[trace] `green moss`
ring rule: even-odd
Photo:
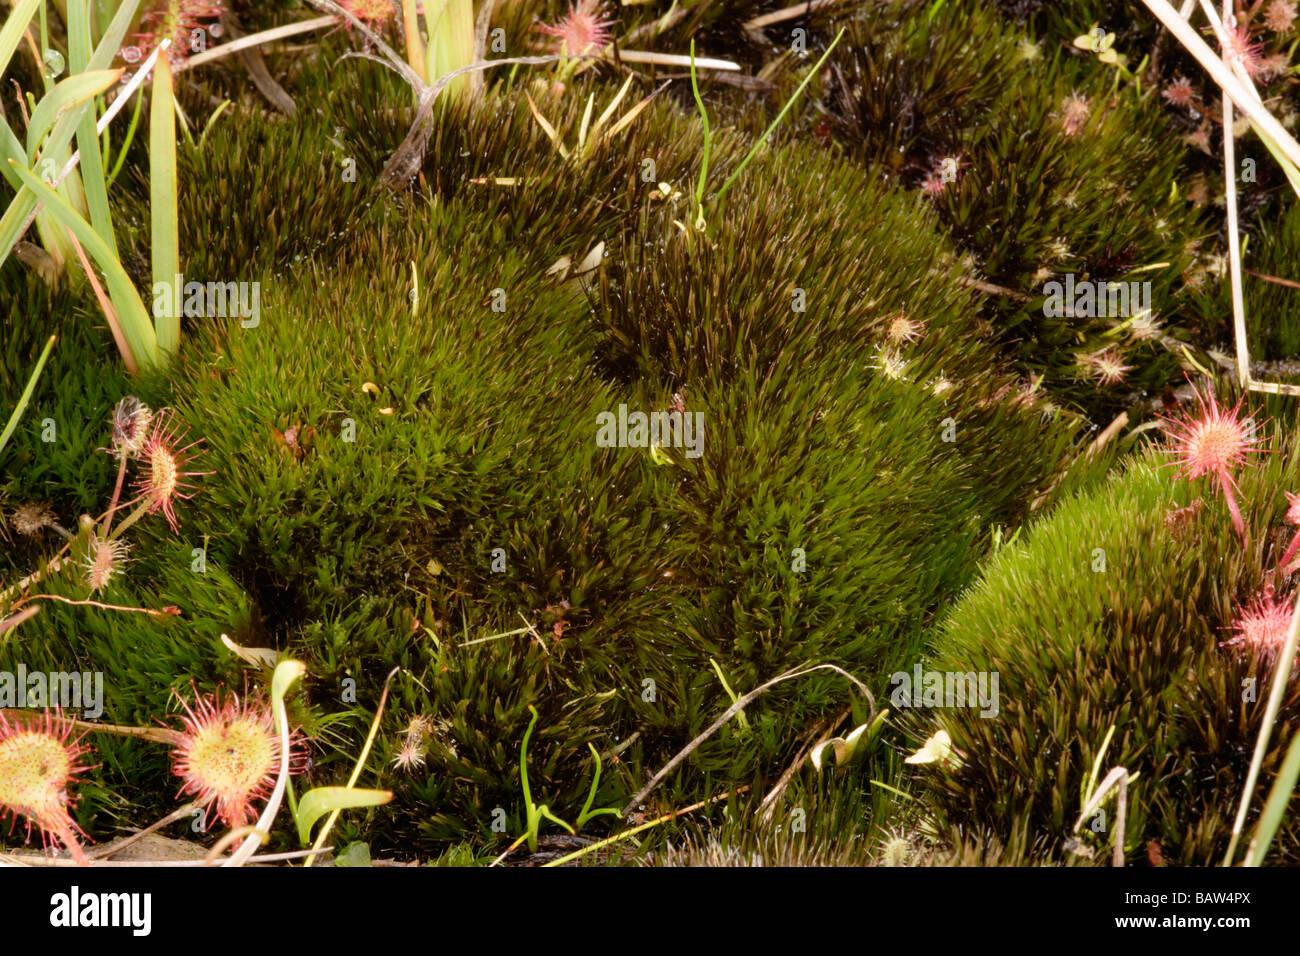
[[[1029,40],[977,5],[959,4],[933,20],[919,14],[915,3],[897,2],[865,15],[854,26],[856,42],[835,53],[831,104],[837,118],[834,128],[849,153],[906,188],[932,188],[931,201],[968,259],[971,276],[1011,291],[991,297],[985,306],[998,338],[1024,369],[1070,403],[1102,416],[1126,404],[1129,391],[1161,385],[1173,375],[1177,365],[1161,348],[1116,329],[1122,320],[1106,317],[1049,317],[1044,310],[1047,283],[1072,273],[1078,281],[1149,281],[1152,311],[1165,323],[1179,308],[1182,272],[1191,262],[1190,244],[1202,230],[1192,208],[1173,194],[1182,148],[1171,149],[1157,107],[1124,88],[1112,96],[1110,69],[1074,55],[1026,45]],[[1110,349],[1133,367],[1124,382],[1101,389],[1088,375],[1087,357]],[[1080,103],[1081,115],[1067,122],[1069,103]],[[955,164],[945,177],[944,160]]]
[[[952,774],[927,768],[919,774],[943,820],[953,827],[978,827],[1007,842],[1047,837],[1043,852],[1059,854],[1080,810],[1080,789],[1111,725],[1116,728],[1101,771],[1120,765],[1141,776],[1130,789],[1125,845],[1130,855],[1143,852],[1148,840],[1158,840],[1166,860],[1186,865],[1216,863],[1224,851],[1264,708],[1271,670],[1219,646],[1230,637],[1235,610],[1259,592],[1290,531],[1279,525],[1296,448],[1274,442],[1274,454],[1241,475],[1241,494],[1252,544],[1243,552],[1219,496],[1205,484],[1180,481],[1157,454],[1139,458],[1107,485],[1066,502],[1019,543],[1003,548],[938,630],[933,670],[998,673],[1001,704],[997,719],[981,719],[974,710],[949,709],[937,717],[966,762]],[[1300,710],[1300,691],[1289,690],[1266,762],[1264,785],[1277,766]],[[1295,829],[1287,828],[1276,845],[1279,860],[1294,859],[1297,847]],[[934,729],[928,717],[915,725],[920,740]],[[1245,699],[1247,678],[1257,679],[1254,701]],[[1199,501],[1199,511],[1174,513]]]

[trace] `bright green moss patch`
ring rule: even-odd
[[[1272,676],[1271,668],[1220,645],[1231,639],[1237,610],[1260,592],[1289,535],[1281,522],[1297,454],[1289,442],[1242,476],[1240,491],[1252,544],[1244,553],[1221,501],[1206,482],[1185,483],[1159,455],[1141,457],[1106,485],[1064,503],[1022,540],[1001,550],[938,631],[934,670],[998,673],[1001,703],[999,716],[985,720],[972,710],[951,709],[937,716],[965,761],[953,774],[925,768],[921,775],[947,822],[1016,842],[1032,835],[1056,835],[1040,852],[1062,848],[1081,808],[1080,789],[1111,725],[1116,729],[1102,769],[1120,765],[1141,776],[1130,789],[1125,845],[1130,855],[1141,855],[1153,839],[1170,862],[1205,865],[1219,861],[1226,844]],[[1275,734],[1264,772],[1276,770],[1288,737]],[[1292,687],[1280,716],[1284,726],[1296,719],[1300,698]],[[1289,859],[1295,853],[1295,833],[1287,829],[1280,851]],[[1095,839],[1103,858],[1109,853],[1112,832]],[[931,733],[932,721],[918,722],[918,733]]]

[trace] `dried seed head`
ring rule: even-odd
[[[915,342],[924,336],[926,327],[923,321],[910,319],[905,312],[899,311],[890,316],[886,331],[887,337],[893,342],[901,344]]]
[[[15,531],[26,537],[36,537],[45,529],[53,526],[57,518],[48,506],[42,503],[28,503],[17,506],[10,514],[9,521]]]
[[[434,731],[433,721],[428,717],[421,715],[416,715],[411,718],[406,727],[402,732],[405,736],[422,740],[432,735]]]
[[[1062,131],[1068,137],[1075,137],[1081,132],[1087,123],[1090,113],[1090,106],[1087,97],[1079,94],[1070,94],[1062,103],[1059,116]]]
[[[897,381],[902,381],[906,379],[906,372],[907,362],[894,347],[878,347],[876,351],[876,363],[870,367],[876,369],[886,378]]]
[[[127,396],[118,402],[114,409],[112,439],[113,452],[122,458],[138,456],[145,445],[153,419],[153,413],[149,407],[133,396]]]
[[[1096,353],[1081,355],[1078,360],[1086,375],[1102,386],[1111,386],[1121,383],[1133,367],[1122,363],[1123,356],[1114,349],[1108,348]]]
[[[1296,4],[1287,0],[1270,0],[1264,14],[1264,23],[1267,28],[1276,33],[1286,33],[1290,31],[1297,17],[1297,11]]]
[[[392,761],[394,767],[411,772],[417,767],[424,765],[427,751],[427,747],[423,739],[412,735],[408,735],[399,751]]]

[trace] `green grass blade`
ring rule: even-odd
[[[1293,736],[1282,766],[1271,789],[1246,855],[1245,866],[1256,867],[1262,865],[1275,835],[1286,813],[1300,774],[1300,731]]]
[[[144,95],[143,88],[135,95],[135,103],[127,130],[116,160],[108,177],[107,186],[111,188],[123,167],[136,133],[142,111],[142,106]]]
[[[12,159],[21,164],[26,162],[25,150],[21,141],[8,124],[4,117],[0,115],[0,173],[16,192],[22,188],[22,182],[11,169],[7,160]]]
[[[3,27],[0,27],[0,73],[5,72],[26,28],[30,23],[42,0],[19,0],[5,20]]]
[[[703,141],[700,173],[698,179],[695,194],[697,212],[702,206],[707,181],[711,148],[711,131],[707,112],[699,90],[695,67],[694,39],[691,39],[690,52],[691,65],[690,70],[692,91],[702,125],[702,137]]]
[[[782,121],[814,77],[816,77],[832,52],[841,40],[845,32],[842,27],[832,42],[812,69],[796,89],[779,113],[721,187],[715,198],[720,201],[731,186],[766,143],[770,135]]]
[[[25,388],[4,430],[0,435],[0,451],[2,451],[14,432],[33,395],[36,385],[56,341],[57,336],[51,336],[47,342],[41,354]]]
[[[109,67],[117,53],[141,0],[123,0],[88,64],[89,70],[101,70]],[[20,237],[30,215],[37,205],[36,197],[26,188],[16,194],[0,221],[0,266],[6,260]],[[44,151],[46,155],[58,155],[70,143],[80,119],[80,110],[74,110],[59,119],[47,140]],[[15,19],[12,13],[0,33],[4,33]],[[0,60],[7,64],[9,55],[3,55]],[[5,52],[0,45],[0,55]],[[24,29],[29,20],[23,22]]]
[[[11,164],[34,199],[40,201],[48,213],[65,228],[70,229],[102,271],[124,335],[140,368],[144,370],[158,363],[158,345],[150,317],[136,289],[115,255],[85,219],[81,216],[61,197],[31,171],[15,164]]]
[[[103,69],[109,66],[121,48],[122,41],[134,18],[140,0],[121,0],[116,13],[105,30],[100,42],[96,47],[87,68],[92,69]]]
[[[102,70],[87,72],[72,76],[59,83],[43,97],[32,112],[27,134],[27,152],[29,163],[34,163],[37,150],[46,135],[57,120],[71,110],[88,103],[116,83],[121,75],[122,70]],[[93,129],[94,119],[93,110],[83,109],[77,112],[81,118],[89,117]]]
[[[170,287],[180,271],[177,196],[177,169],[174,94],[171,69],[167,57],[159,58],[153,74],[153,91],[150,106],[150,141],[151,259],[154,288]],[[165,359],[176,354],[180,341],[180,316],[171,314],[171,309],[155,318],[159,352]]]
[[[96,130],[96,110],[87,109],[76,128],[76,139],[80,155],[80,170],[91,223],[110,248],[116,253],[117,247],[113,230],[102,156]],[[91,0],[69,0],[68,22],[68,38],[70,65],[74,75],[85,70],[92,54],[90,30]]]

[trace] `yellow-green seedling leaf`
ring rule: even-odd
[[[939,730],[927,740],[920,749],[905,759],[905,763],[920,765],[935,763],[948,768],[954,768],[961,765],[961,759],[953,747],[949,734],[943,730]]]
[[[338,810],[385,805],[393,796],[392,791],[341,787],[320,787],[307,792],[298,803],[296,815],[297,832],[300,840],[304,845],[308,843],[312,827],[325,814]]]
[[[563,158],[567,160],[569,157],[569,153],[556,130],[539,111],[531,96],[525,93],[525,97],[534,118]]]
[[[821,743],[810,752],[809,759],[817,771],[821,772],[827,747],[831,749],[835,759],[836,766],[844,766],[852,762],[855,758],[868,752],[880,733],[889,712],[886,708],[872,720],[857,727],[845,737],[835,737]]]
[[[590,126],[594,105],[594,93],[589,95],[579,127],[578,140],[578,146],[579,152],[585,152],[588,132]]]
[[[32,112],[27,134],[27,155],[29,164],[35,164],[37,151],[43,140],[59,118],[70,110],[83,106],[113,86],[122,75],[122,69],[110,69],[84,72],[70,77],[60,82],[43,97]]]
[[[635,105],[611,127],[605,133],[602,137],[602,141],[612,141],[616,136],[633,123],[643,110],[645,110],[657,95],[658,90],[644,98]]]
[[[591,131],[593,138],[597,135],[604,125],[612,116],[630,88],[634,76],[629,75],[623,85],[592,126]]]
[[[271,695],[273,710],[278,710],[283,704],[284,699],[293,683],[306,674],[306,667],[300,660],[284,660],[276,666],[272,679]]]
[[[652,444],[649,448],[648,453],[651,460],[656,466],[669,466],[673,465],[672,459],[667,454],[660,445]],[[743,710],[740,714],[742,725],[744,722]]]

